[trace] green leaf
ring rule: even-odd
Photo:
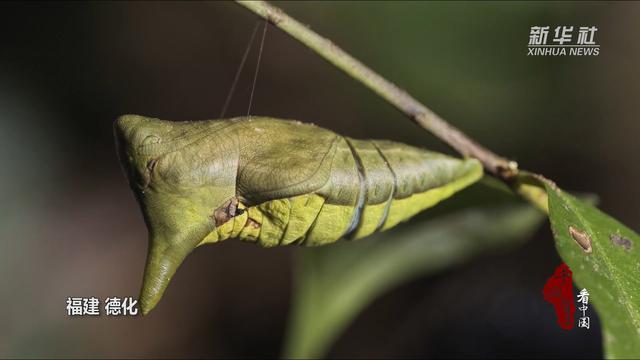
[[[461,262],[483,251],[501,249],[521,243],[542,220],[541,214],[529,206],[517,206],[511,205],[493,209],[471,209],[431,221],[410,223],[400,228],[355,242],[344,242],[322,248],[300,249],[298,266],[296,270],[296,286],[284,354],[285,358],[317,358],[323,356],[334,341],[362,309],[384,292],[407,281]]]
[[[548,193],[549,214],[558,252],[567,265],[571,268],[575,282],[579,288],[586,288],[590,294],[588,303],[593,303],[602,323],[605,354],[607,358],[637,358],[640,354],[640,280],[637,275],[640,268],[640,236],[616,220],[584,201],[571,196],[560,189],[551,181],[542,179]]]

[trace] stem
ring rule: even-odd
[[[518,172],[517,163],[499,156],[472,140],[459,130],[441,118],[406,92],[381,76],[344,51],[328,39],[322,37],[304,25],[287,15],[280,9],[264,1],[245,1],[237,0],[238,3],[265,19],[305,45],[329,62],[366,86],[395,107],[419,125],[447,144],[462,155],[478,159],[483,165],[486,171],[499,178],[507,181],[515,178]]]
[[[504,181],[516,193],[542,211],[548,215],[547,193],[542,188],[523,180],[519,175],[517,163],[497,155],[468,137],[463,132],[451,125],[402,89],[384,78],[344,51],[328,39],[322,37],[304,25],[287,15],[280,9],[264,1],[254,1],[236,0],[237,3],[243,6],[265,19],[314,51],[320,56],[353,78],[357,80],[391,104],[420,126],[428,131],[462,155],[478,159],[488,173]]]

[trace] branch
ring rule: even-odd
[[[264,1],[245,1],[237,0],[237,2],[268,21],[308,47],[329,62],[376,93],[403,113],[420,126],[427,130],[462,155],[478,159],[483,165],[486,171],[503,180],[510,181],[518,174],[517,163],[499,156],[475,142],[459,130],[441,118],[406,92],[378,74],[341,49],[331,41],[322,37],[304,25],[287,15],[280,9]]]

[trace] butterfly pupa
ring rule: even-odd
[[[391,228],[475,182],[482,176],[482,167],[476,159],[460,159],[400,143],[383,140],[358,140],[342,136],[324,128],[299,122],[263,117],[237,118],[220,120],[173,122],[133,115],[124,115],[117,119],[114,128],[118,154],[129,183],[141,207],[149,234],[149,249],[140,300],[142,312],[146,314],[158,303],[172,276],[188,254],[198,246],[235,238],[267,247],[295,244],[313,246],[328,244],[343,238],[356,239]]]

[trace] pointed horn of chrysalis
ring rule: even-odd
[[[148,314],[156,305],[160,300],[170,281],[173,276],[186,257],[195,247],[191,245],[189,241],[170,241],[161,237],[150,236],[147,258],[141,292],[139,297],[140,305],[143,315]],[[179,246],[183,244],[188,246]]]
[[[152,310],[161,298],[171,279],[184,260],[209,233],[215,229],[213,222],[193,209],[188,201],[163,195],[150,193],[145,200],[143,207],[149,235],[147,259],[144,274],[143,283],[139,299],[143,315]]]

